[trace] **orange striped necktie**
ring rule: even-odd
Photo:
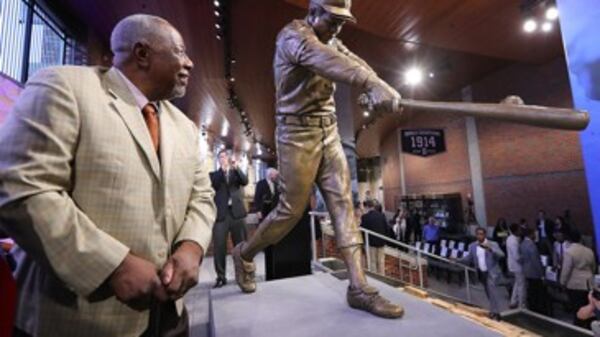
[[[158,153],[159,147],[159,137],[160,137],[158,113],[155,106],[149,102],[142,110],[142,113],[146,124],[154,147],[156,152]]]

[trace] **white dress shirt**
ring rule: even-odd
[[[482,248],[479,244],[476,249],[476,253],[478,261],[478,266],[479,270],[483,272],[487,272],[488,271],[488,267],[486,263],[486,249]],[[486,238],[483,243],[484,245],[488,245],[488,241]]]

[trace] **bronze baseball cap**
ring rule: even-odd
[[[311,3],[316,4],[320,6],[328,12],[333,15],[352,22],[356,23],[357,21],[355,17],[352,14],[350,10],[351,6],[351,0],[311,0]]]

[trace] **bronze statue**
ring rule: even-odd
[[[350,282],[347,292],[347,301],[351,307],[367,311],[382,317],[397,318],[403,316],[404,308],[391,303],[380,295],[376,289],[368,285],[363,269],[361,253],[362,237],[355,220],[351,194],[350,174],[337,129],[334,98],[335,82],[344,82],[359,88],[368,93],[374,110],[393,112],[394,102],[400,101],[400,95],[377,76],[365,62],[346,48],[336,36],[345,22],[355,20],[350,11],[351,0],[311,0],[308,15],[304,20],[294,20],[282,29],[278,36],[274,62],[276,94],[276,137],[280,178],[280,192],[279,203],[260,224],[254,236],[247,241],[236,246],[233,252],[237,283],[244,292],[254,292],[256,288],[254,277],[255,265],[251,262],[254,256],[266,247],[277,242],[288,233],[300,219],[308,202],[313,183],[318,185],[324,197],[335,228],[337,244],[348,270]]]
[[[386,318],[400,318],[405,312],[400,305],[392,304],[367,283],[362,264],[361,250],[362,238],[353,214],[349,170],[337,130],[334,98],[335,82],[343,82],[363,90],[366,94],[360,98],[360,104],[377,113],[401,112],[402,108],[423,109],[435,111],[457,113],[554,128],[581,129],[588,124],[588,115],[575,113],[571,110],[536,107],[514,104],[513,100],[503,104],[447,103],[406,100],[387,84],[361,59],[350,51],[336,37],[345,22],[355,20],[350,11],[351,0],[311,0],[307,17],[303,20],[294,20],[282,29],[277,38],[274,65],[276,96],[276,138],[280,176],[280,195],[278,204],[261,223],[253,237],[235,247],[233,253],[237,283],[244,292],[249,293],[256,291],[253,257],[260,251],[284,237],[300,219],[307,204],[313,183],[318,185],[324,197],[334,225],[337,244],[348,270],[350,283],[346,294],[349,306]]]

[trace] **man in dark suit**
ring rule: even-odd
[[[391,229],[387,224],[387,220],[384,215],[375,209],[375,201],[371,199],[364,201],[365,212],[362,216],[360,226],[383,236],[389,236]],[[371,234],[368,241],[365,238],[365,242],[368,242],[368,254],[369,254],[371,265],[375,265],[377,268],[370,268],[375,270],[380,274],[384,274],[384,264],[385,256],[384,252],[385,240],[382,239]]]
[[[505,256],[504,252],[500,249],[499,245],[495,242],[487,239],[487,233],[485,228],[479,227],[476,231],[476,236],[477,240],[469,245],[468,254],[457,261],[461,263],[472,266],[477,270],[477,274],[480,281],[483,286],[489,301],[490,307],[490,319],[500,320],[499,300],[500,296],[497,291],[497,286],[502,277],[502,272],[498,261]]]
[[[538,214],[538,218],[536,220],[536,224],[537,236],[539,243],[546,241],[546,240],[551,242],[555,241],[553,236],[554,232],[554,222],[550,219],[547,218],[544,210],[539,210]]]
[[[210,173],[210,178],[212,186],[215,191],[215,203],[217,207],[217,215],[216,222],[213,228],[214,265],[217,276],[215,287],[221,287],[227,283],[225,273],[226,267],[227,241],[230,231],[234,245],[244,241],[246,236],[244,219],[246,215],[246,210],[243,201],[242,187],[248,185],[248,178],[239,168],[234,158],[230,156],[226,150],[222,150],[218,153],[219,169]]]
[[[266,174],[266,178],[259,181],[256,186],[254,198],[254,209],[258,213],[261,221],[277,204],[279,199],[278,178],[279,172],[274,168],[268,168]]]

